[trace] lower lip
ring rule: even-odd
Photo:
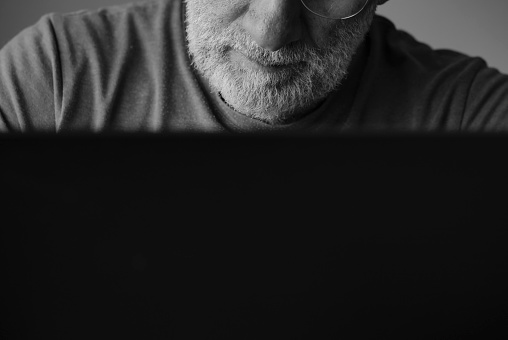
[[[240,64],[243,67],[241,68],[258,70],[272,73],[279,72],[283,70],[288,68],[288,66],[265,66],[253,60],[242,53],[236,50],[231,50],[231,60]]]

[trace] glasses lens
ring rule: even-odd
[[[355,15],[362,11],[365,6],[369,0],[302,0],[302,2],[307,8],[309,10],[317,15],[333,19],[344,19]]]

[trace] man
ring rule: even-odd
[[[395,28],[391,22],[375,14],[376,8],[388,0],[159,0],[60,15],[46,15],[35,25],[23,31],[0,51],[0,131],[151,131],[155,132],[192,131],[220,132],[233,131],[503,131],[508,129],[508,77],[487,66],[482,59],[469,57],[452,51],[435,51]]]

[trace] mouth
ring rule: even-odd
[[[298,65],[302,63],[288,64],[266,64],[259,61],[254,60],[238,50],[232,49],[230,52],[230,56],[232,61],[238,64],[243,68],[246,69],[262,71],[270,73],[275,73],[279,72],[293,68]]]

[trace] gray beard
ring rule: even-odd
[[[292,43],[275,52],[271,52],[261,48],[250,39],[246,33],[231,26],[224,30],[216,27],[216,22],[206,13],[187,4],[187,37],[190,56],[194,67],[222,97],[230,107],[242,114],[272,124],[287,123],[297,118],[303,113],[312,109],[338,87],[346,76],[348,67],[356,51],[363,40],[370,25],[376,7],[368,8],[363,16],[344,22],[339,21],[330,36],[326,47],[314,48],[309,47],[300,42]],[[239,51],[245,55],[263,65],[270,66],[285,66],[275,72],[245,68],[231,61],[231,54],[233,50]]]

